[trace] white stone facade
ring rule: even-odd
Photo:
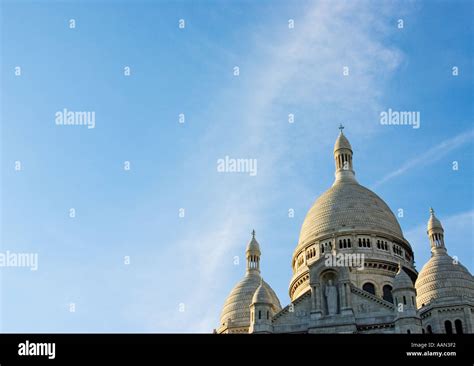
[[[432,250],[432,257],[418,274],[414,265],[414,254],[410,244],[404,237],[397,219],[385,202],[374,193],[358,183],[353,169],[352,148],[342,129],[334,148],[336,171],[334,185],[317,199],[304,220],[292,262],[293,275],[289,287],[290,304],[282,308],[276,295],[268,284],[260,278],[260,247],[253,234],[247,249],[247,271],[245,277],[234,288],[225,303],[216,333],[474,333],[474,279],[467,269],[448,255],[444,243],[444,233],[441,223],[431,211],[427,232]]]

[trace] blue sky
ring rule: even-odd
[[[283,303],[287,305],[292,255],[305,214],[317,197],[332,185],[334,174],[332,148],[341,122],[353,147],[355,172],[360,183],[375,190],[393,210],[404,209],[400,224],[414,251],[418,271],[430,256],[425,229],[431,205],[444,224],[447,249],[473,272],[473,49],[472,1],[367,2],[363,1],[210,1],[1,1],[1,251],[39,253],[39,269],[1,268],[0,329],[4,332],[208,332],[218,325],[220,311],[227,294],[245,272],[245,246],[254,228],[262,249],[262,272]],[[225,157],[258,159],[258,175],[216,172],[216,160]],[[96,127],[55,125],[55,113],[65,109],[96,112]],[[421,127],[380,125],[380,113],[389,109],[420,112]],[[185,114],[185,124],[177,123],[180,112]],[[15,161],[21,161],[22,171],[14,171]],[[77,28],[69,29],[69,19],[75,19]],[[185,19],[185,29],[178,28],[178,19]],[[131,76],[124,76],[124,66],[131,67]],[[459,67],[459,76],[452,76],[452,67]],[[288,209],[295,209],[295,218],[288,218]],[[70,207],[76,210],[76,218],[69,218]],[[21,76],[14,75],[16,66],[21,66]],[[288,20],[293,18],[295,27],[288,29]],[[131,170],[124,170],[124,162],[130,161]],[[404,20],[404,28],[397,28],[399,18]],[[240,76],[234,76],[234,67],[239,66]],[[343,67],[349,67],[349,75],[343,76]],[[296,121],[287,123],[290,112]],[[68,311],[74,302],[76,312]],[[186,216],[178,217],[182,207]]]

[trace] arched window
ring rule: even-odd
[[[410,329],[407,329],[407,334],[411,334],[411,333]]]
[[[403,302],[405,306],[407,304],[406,300],[406,296],[403,296]]]
[[[444,324],[445,324],[445,328],[446,334],[453,334],[452,324],[451,321],[447,320],[446,320]]]
[[[261,312],[259,309],[258,316],[259,321],[261,318]]]
[[[429,334],[433,334],[432,328],[431,325],[428,325],[427,328],[427,333]]]
[[[363,290],[372,294],[375,295],[375,286],[371,283],[368,282],[364,284],[362,288],[363,288]]]
[[[383,287],[383,299],[391,303],[393,303],[392,288],[390,285],[386,285],[384,286]]]
[[[426,329],[422,328],[422,334],[425,334],[425,330]]]
[[[456,320],[455,321],[455,325],[456,333],[459,334],[463,334],[463,330],[462,321],[458,319]]]

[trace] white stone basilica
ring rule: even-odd
[[[448,255],[445,245],[443,227],[431,208],[427,231],[432,253],[431,258],[418,274],[414,265],[414,254],[410,244],[404,237],[397,219],[385,202],[374,193],[357,182],[353,168],[352,148],[341,129],[333,150],[336,169],[334,184],[317,199],[306,215],[292,261],[293,274],[289,287],[290,304],[282,309],[278,298],[268,283],[262,280],[260,269],[260,247],[254,232],[246,250],[247,267],[245,276],[233,289],[224,304],[217,333],[474,333],[474,278],[464,266]]]

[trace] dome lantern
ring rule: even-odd
[[[255,237],[256,232],[253,229],[252,233],[252,237],[246,248],[247,271],[248,272],[253,271],[260,272],[260,270],[259,266],[261,253],[259,244],[257,241]]]
[[[428,221],[427,228],[427,234],[429,238],[432,252],[434,254],[437,252],[446,252],[444,241],[444,230],[439,219],[435,215],[433,208],[430,208],[430,217]]]
[[[340,133],[335,143],[334,147],[335,171],[336,182],[342,180],[355,181],[355,174],[353,168],[353,162],[352,158],[353,154],[352,148],[347,138],[343,133],[344,126],[341,124],[339,128],[340,129]]]

